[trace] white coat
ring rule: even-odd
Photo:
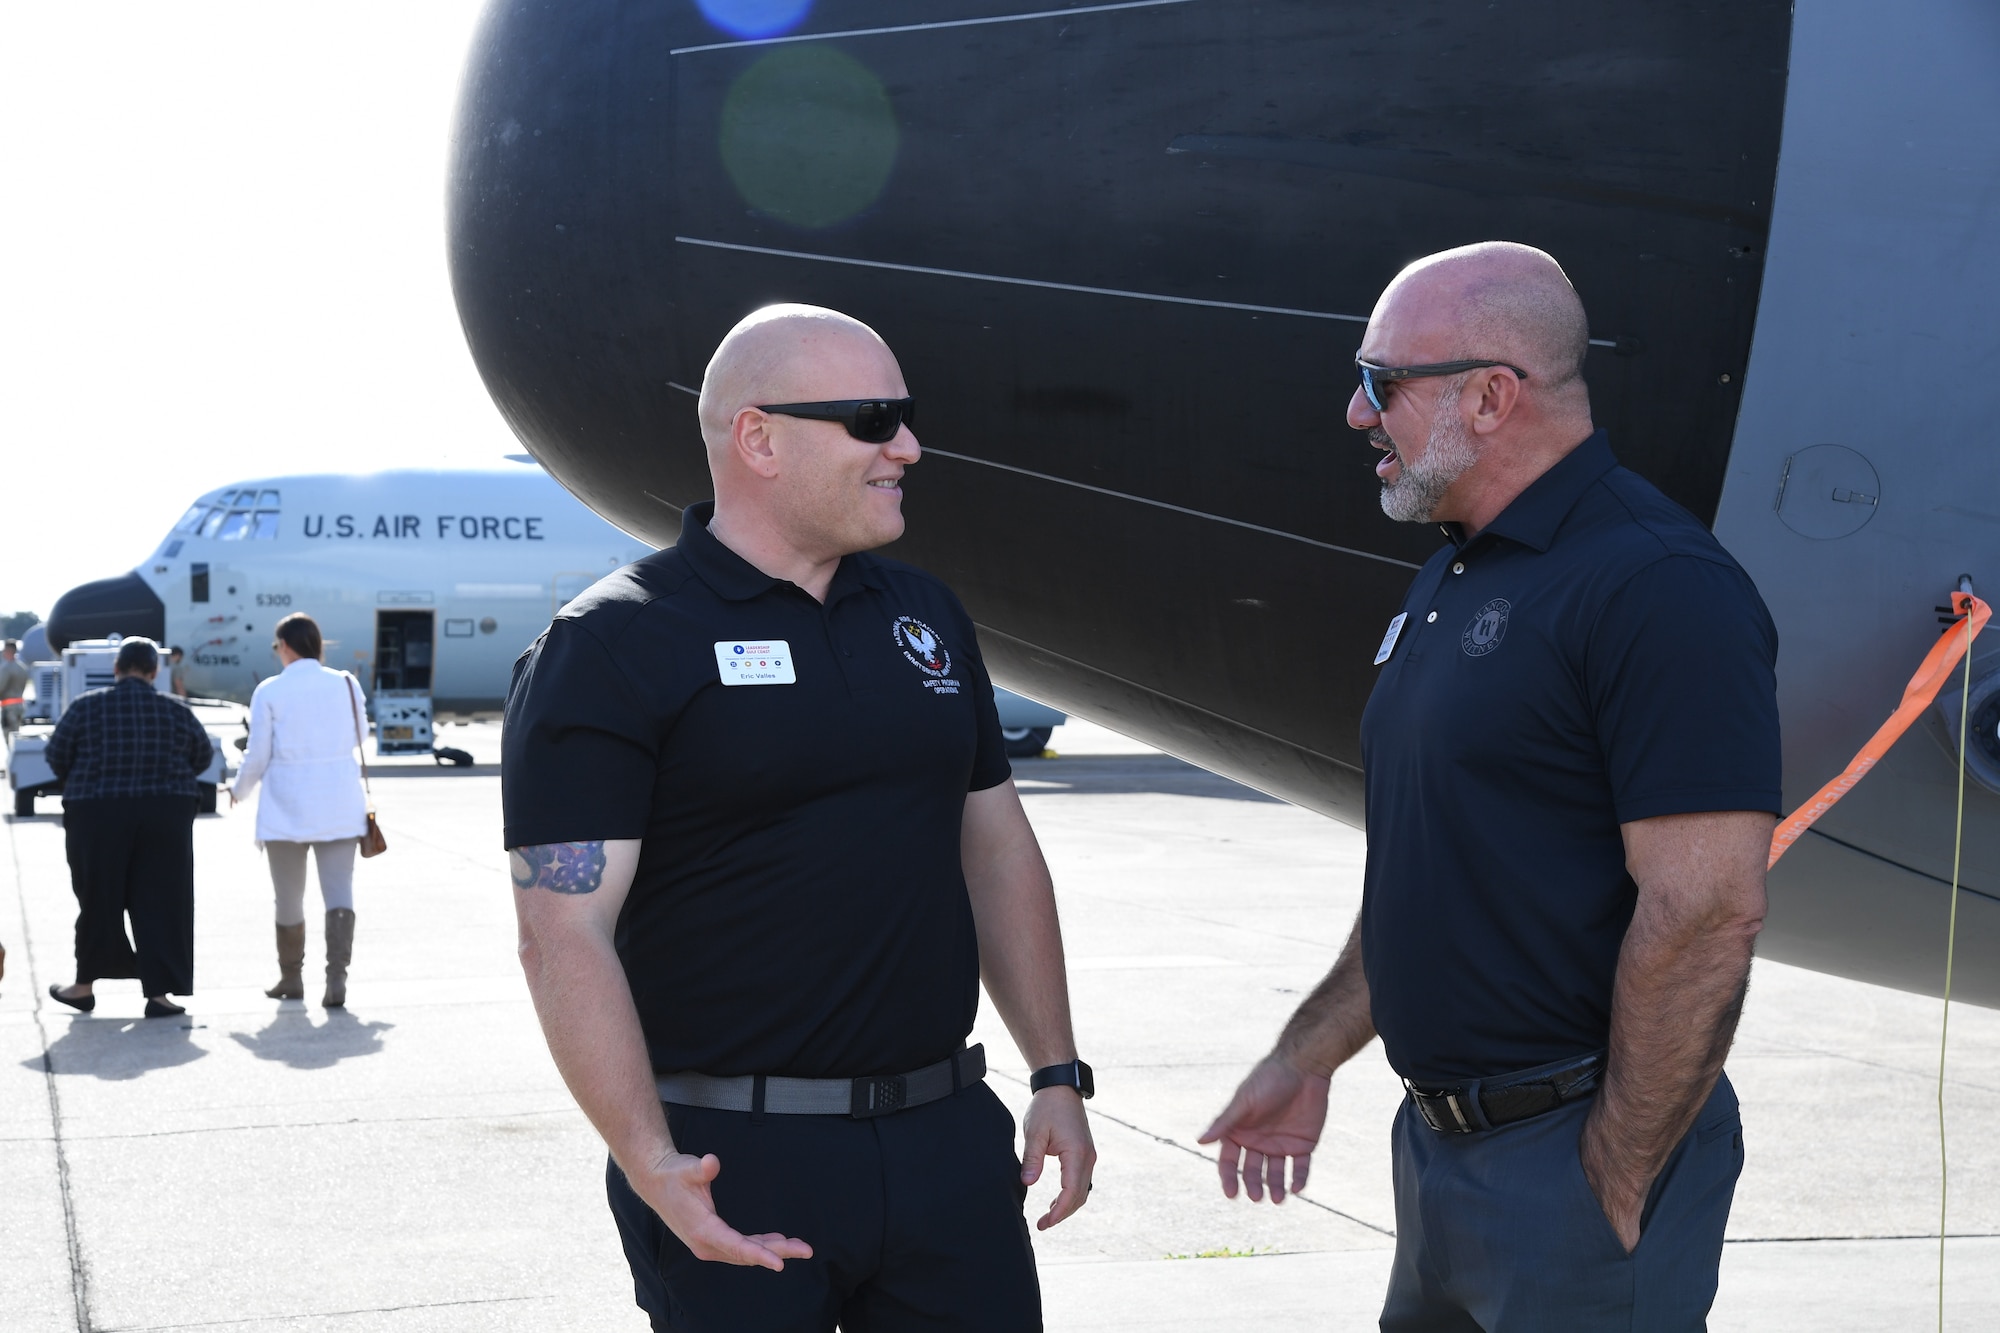
[[[301,658],[258,685],[252,697],[249,744],[232,792],[243,800],[263,781],[265,788],[256,813],[256,840],[259,847],[270,841],[316,842],[358,838],[365,833],[367,808],[357,760],[357,739],[366,734],[359,687],[348,673],[327,668],[315,659]]]

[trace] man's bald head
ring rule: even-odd
[[[816,401],[836,397],[856,397],[872,390],[845,389],[838,379],[853,361],[894,360],[883,340],[867,324],[829,308],[801,304],[777,304],[761,308],[740,321],[722,340],[706,368],[698,404],[703,438],[712,452],[728,445],[734,418],[743,408],[782,402]]]
[[[1565,397],[1585,395],[1580,375],[1590,333],[1582,303],[1559,264],[1547,252],[1515,242],[1491,241],[1427,255],[1403,269],[1384,292],[1377,306],[1378,317],[1394,305],[1399,326],[1424,334],[1429,345],[1443,350],[1426,353],[1425,360],[1502,360],[1526,370],[1539,391]]]

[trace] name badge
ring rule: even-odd
[[[1406,611],[1395,616],[1390,622],[1372,663],[1378,666],[1386,662],[1392,654],[1408,615]]]
[[[766,685],[787,685],[796,683],[795,667],[787,641],[718,641],[714,646],[720,681],[725,686]]]

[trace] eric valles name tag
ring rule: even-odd
[[[720,681],[725,686],[760,685],[787,685],[796,683],[795,668],[787,641],[717,641],[715,650]]]

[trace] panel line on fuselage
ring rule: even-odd
[[[1065,18],[1085,14],[1186,4],[1195,0],[1123,0],[1117,3],[954,20],[937,21],[858,29],[747,39],[670,49],[669,55],[675,56],[713,51],[813,41],[1016,22],[1047,18]]]
[[[924,453],[1002,470],[1045,481],[1278,537],[1339,553],[1380,562],[1412,570],[1422,569],[1421,565],[1357,549],[1321,541],[1290,532],[1061,477],[1015,466],[921,445]]]
[[[1369,323],[1369,316],[1187,297],[904,264],[788,250],[677,235],[677,243],[763,255],[926,275],[1191,306],[1365,324]]]

